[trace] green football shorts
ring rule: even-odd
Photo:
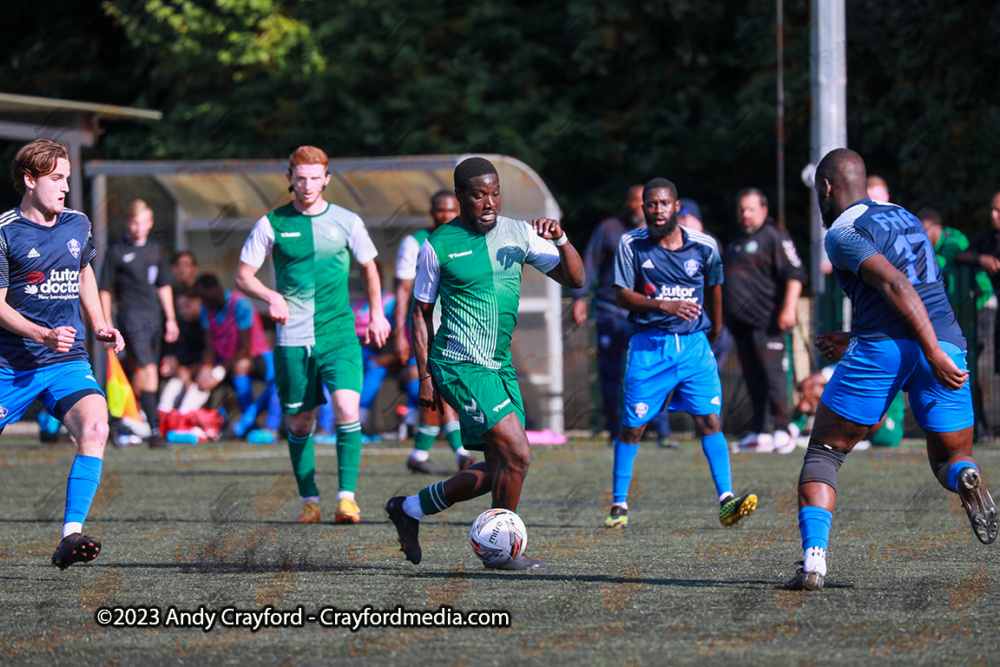
[[[460,420],[463,445],[467,448],[482,451],[483,447],[483,435],[491,429],[503,418],[513,412],[523,425],[525,420],[523,404],[514,368],[508,365],[496,371],[471,362],[456,362],[432,358],[429,362],[429,368],[443,397],[456,411]]]
[[[276,383],[283,414],[295,414],[312,409],[324,403],[323,384],[332,393],[337,390],[351,390],[361,393],[363,379],[363,364],[360,344],[356,340],[333,349],[321,350],[316,347],[305,347],[279,346],[275,348],[274,356]]]

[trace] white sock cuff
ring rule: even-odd
[[[402,506],[404,513],[418,521],[422,519],[425,515],[421,507],[418,495],[412,495],[404,499]]]

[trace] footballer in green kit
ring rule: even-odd
[[[500,216],[500,180],[494,165],[482,158],[467,158],[455,168],[455,192],[460,208],[460,216],[435,230],[420,247],[414,288],[415,304],[410,330],[419,374],[421,404],[442,410],[442,396],[458,411],[464,445],[484,451],[486,461],[474,464],[445,481],[424,489],[414,496],[390,498],[385,508],[397,529],[401,549],[410,561],[419,564],[422,554],[418,539],[419,520],[461,502],[492,492],[492,507],[516,511],[531,454],[524,428],[524,410],[510,354],[511,337],[517,318],[523,265],[528,263],[566,287],[581,287],[586,277],[581,258],[555,219],[536,219],[529,223]],[[546,568],[543,562],[523,555],[500,568],[520,570]],[[441,324],[435,332],[433,321],[434,304],[440,300]]]
[[[354,499],[362,446],[359,410],[363,371],[361,352],[347,290],[351,256],[361,265],[371,316],[364,342],[384,346],[392,328],[383,314],[380,280],[375,262],[377,252],[359,215],[326,201],[321,194],[330,180],[327,155],[318,147],[301,146],[291,155],[288,177],[294,196],[292,203],[272,211],[256,223],[241,252],[236,281],[239,290],[268,304],[270,315],[278,324],[274,357],[276,381],[283,412],[288,416],[290,456],[303,507],[299,523],[320,523],[319,494],[315,480],[315,459],[312,435],[316,420],[316,408],[324,402],[323,384],[333,397],[337,439],[339,488],[336,523],[358,523],[361,513]],[[268,288],[255,276],[267,255],[272,255],[276,277],[276,291]]]

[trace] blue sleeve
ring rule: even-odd
[[[625,234],[620,239],[615,259],[614,285],[635,291],[635,280],[634,251],[632,246],[633,238],[630,234]]]
[[[853,223],[848,222],[834,225],[827,233],[824,246],[833,265],[857,275],[862,262],[879,251],[862,229],[857,228]]]
[[[88,235],[81,252],[80,265],[81,269],[85,268],[96,258],[98,253],[95,242],[92,236]]]
[[[200,316],[200,325],[203,331],[208,331],[209,327],[209,315],[208,310],[206,306],[202,306]]]
[[[234,309],[234,314],[238,329],[242,330],[251,329],[253,322],[253,307],[248,297],[237,300]]]
[[[0,234],[0,289],[5,289],[9,287],[9,279],[8,250],[5,234]]]
[[[713,239],[705,269],[707,281],[707,285],[711,286],[720,285],[724,282],[724,270],[718,246]]]

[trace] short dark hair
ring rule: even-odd
[[[646,183],[643,189],[643,197],[645,200],[645,193],[652,190],[666,188],[672,193],[674,200],[678,200],[676,185],[667,179],[660,177],[656,177]]]
[[[454,197],[454,193],[455,192],[443,189],[434,193],[430,199],[431,209],[435,208],[438,199],[444,197]]]
[[[738,191],[736,198],[737,204],[744,197],[750,195],[757,195],[762,206],[767,207],[768,205],[768,201],[766,195],[759,189],[755,187],[747,187]]]
[[[941,215],[938,210],[930,206],[924,206],[917,211],[916,216],[921,221],[927,220],[939,226],[943,226],[943,223]]]
[[[221,284],[216,275],[209,273],[205,273],[198,276],[193,285],[196,290],[209,290],[217,288],[221,288]]]
[[[197,265],[197,261],[194,255],[191,251],[182,250],[173,254],[170,260],[171,266],[175,265],[182,257],[186,256],[190,257],[191,261]]]
[[[498,176],[498,172],[492,163],[484,158],[478,157],[472,157],[464,160],[456,166],[454,174],[454,182],[456,190],[465,191],[471,189],[471,179],[490,174]]]

